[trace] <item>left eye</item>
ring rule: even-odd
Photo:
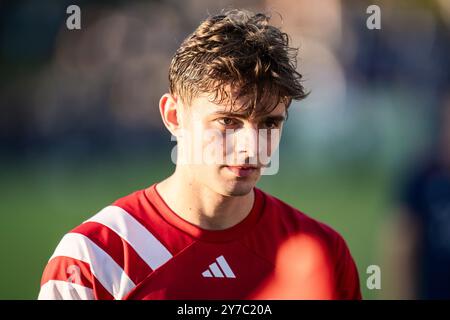
[[[231,118],[222,118],[218,119],[218,122],[223,125],[227,126],[235,124],[235,121]]]

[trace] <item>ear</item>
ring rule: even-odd
[[[181,113],[181,105],[179,102],[178,98],[166,92],[161,98],[159,102],[159,108],[161,116],[165,126],[169,130],[172,135],[177,136],[177,132],[180,127]]]

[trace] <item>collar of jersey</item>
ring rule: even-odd
[[[170,208],[156,189],[157,182],[145,190],[149,201],[153,202],[161,215],[167,222],[193,237],[199,240],[217,242],[224,242],[233,240],[246,234],[256,225],[262,213],[264,205],[264,196],[261,190],[257,188],[253,188],[255,197],[251,211],[244,219],[235,225],[229,228],[221,230],[209,230],[201,228],[189,222],[181,217]]]

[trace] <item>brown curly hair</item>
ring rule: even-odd
[[[211,16],[201,23],[195,31],[185,39],[171,61],[169,72],[170,93],[179,97],[183,102],[190,104],[194,98],[203,93],[212,94],[211,101],[218,103],[229,103],[233,111],[245,113],[249,116],[253,114],[262,114],[270,112],[282,101],[288,108],[292,100],[300,100],[308,96],[301,83],[302,76],[296,69],[297,62],[296,58],[298,49],[289,47],[289,36],[276,27],[269,25],[270,16],[262,13],[254,13],[244,10],[231,10],[215,16]],[[244,101],[238,109],[234,111],[237,100]]]

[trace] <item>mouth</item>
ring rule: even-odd
[[[247,177],[251,175],[259,170],[259,168],[258,166],[250,165],[238,165],[234,166],[226,166],[224,167],[235,175],[235,176],[240,177]]]

